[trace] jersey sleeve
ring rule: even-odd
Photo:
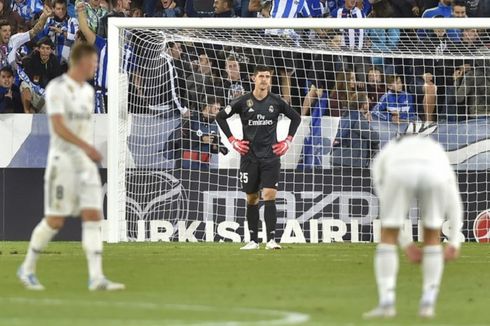
[[[281,98],[280,101],[282,101],[281,110],[282,108],[281,113],[282,113],[291,120],[291,121],[288,132],[288,136],[294,137],[295,134],[301,122],[301,117],[298,112],[291,108],[291,106],[283,100]]]
[[[46,107],[47,113],[48,115],[63,114],[65,110],[64,105],[63,96],[63,92],[58,89],[57,84],[58,83],[54,83],[56,84],[50,83],[46,89],[45,99],[46,101]]]
[[[216,115],[216,121],[218,125],[226,136],[229,139],[232,135],[233,137],[231,130],[227,121],[227,119],[235,114],[239,113],[239,109],[242,102],[241,99],[243,98],[241,97],[234,101],[233,101],[222,110]]]

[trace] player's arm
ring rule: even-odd
[[[216,115],[216,121],[218,125],[228,139],[232,145],[234,149],[242,155],[245,155],[249,150],[249,141],[237,139],[233,136],[229,125],[227,119],[237,113],[238,113],[238,109],[240,101],[237,100],[228,105]]]
[[[448,198],[447,199],[447,205],[448,205],[446,213],[449,221],[449,225],[448,244],[445,249],[445,260],[452,260],[457,258],[459,254],[459,250],[461,245],[460,238],[461,229],[463,224],[462,222],[463,214],[463,207],[456,180],[456,177],[452,171],[453,175],[451,182],[448,186],[447,191]]]
[[[98,162],[102,160],[102,156],[95,148],[84,141],[76,135],[68,128],[67,128],[62,114],[52,114],[50,117],[52,127],[55,133],[66,141],[71,143],[82,149],[92,161]]]
[[[301,122],[301,117],[298,112],[291,108],[289,104],[284,101],[283,102],[281,114],[282,113],[291,120],[288,132],[288,135],[285,140],[279,142],[273,145],[273,151],[275,155],[282,156],[287,152],[291,145],[291,143]]]
[[[90,28],[88,24],[88,19],[87,19],[85,3],[84,1],[80,1],[76,6],[76,8],[78,15],[78,26],[81,31],[89,44],[94,44],[96,40],[96,35]]]

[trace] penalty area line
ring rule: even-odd
[[[144,320],[138,320],[134,322],[144,323],[144,325],[155,325],[164,322],[171,322],[175,325],[190,326],[241,326],[248,325],[252,326],[287,325],[295,325],[302,324],[310,320],[310,316],[304,313],[289,311],[253,308],[227,307],[219,307],[208,305],[172,304],[145,302],[140,301],[134,302],[124,301],[78,300],[48,299],[50,298],[41,299],[21,297],[0,297],[0,302],[7,303],[14,303],[47,306],[65,306],[69,305],[78,306],[102,306],[125,308],[141,310],[161,310],[199,312],[232,312],[240,314],[250,314],[256,317],[267,317],[272,318],[267,320],[245,321],[205,321],[201,322],[169,320],[164,319]],[[22,319],[16,316],[15,321],[19,321]],[[9,320],[9,318],[4,318],[0,317],[0,320]],[[64,319],[58,316],[54,320]],[[134,321],[125,319],[126,323]],[[112,320],[104,318],[104,322]],[[115,323],[120,320],[114,320]]]

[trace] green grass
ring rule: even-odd
[[[446,266],[436,318],[432,321],[422,321],[415,317],[421,286],[420,268],[401,259],[398,288],[398,317],[390,321],[365,322],[360,317],[362,313],[376,305],[376,292],[372,267],[373,245],[334,244],[330,245],[286,245],[283,251],[267,251],[241,252],[238,244],[207,244],[141,243],[106,245],[104,256],[105,273],[112,279],[126,283],[128,290],[118,293],[89,293],[87,289],[86,263],[79,243],[53,243],[41,257],[38,267],[38,276],[48,290],[39,293],[27,292],[17,281],[15,273],[24,256],[27,243],[0,242],[0,325],[73,326],[81,325],[98,326],[122,325],[127,326],[172,325],[287,325],[285,318],[310,318],[304,325],[488,325],[490,277],[490,246],[481,244],[464,245],[461,259]]]

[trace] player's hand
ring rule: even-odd
[[[412,243],[405,248],[405,253],[408,259],[411,263],[420,263],[422,259],[422,252],[421,248],[417,247],[414,243]]]
[[[273,151],[275,155],[280,156],[284,155],[288,150],[290,147],[292,141],[292,137],[290,136],[289,135],[286,139],[272,146],[273,147]]]
[[[243,156],[244,155],[248,153],[249,149],[249,141],[236,139],[232,135],[228,140],[232,145],[235,150]]]
[[[12,99],[13,95],[12,94],[12,90],[10,89],[5,93],[5,97],[7,97],[11,99]]]
[[[89,158],[93,161],[95,162],[99,162],[102,160],[102,156],[98,150],[95,147],[88,145],[84,148],[84,151]]]
[[[453,245],[447,244],[444,250],[444,257],[445,261],[451,261],[457,259],[459,256],[459,249],[455,248]]]

